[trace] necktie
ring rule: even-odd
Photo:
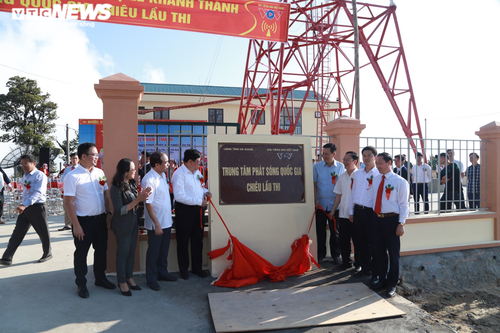
[[[375,210],[374,210],[376,214],[380,214],[381,210],[382,199],[382,195],[384,186],[385,179],[385,175],[383,175],[382,178],[382,180],[380,184],[378,189],[375,207]]]
[[[71,170],[74,170],[76,168],[73,166],[72,165]]]

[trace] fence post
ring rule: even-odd
[[[111,187],[111,181],[116,171],[116,166],[119,160],[123,158],[129,158],[137,164],[138,156],[138,104],[142,98],[145,86],[141,86],[139,81],[120,73],[107,77],[99,80],[99,84],[93,85],[98,96],[103,101],[103,136],[104,162],[103,169],[108,180],[108,187]],[[110,231],[108,239],[107,262],[107,272],[116,272],[116,240]],[[138,248],[136,250],[135,271],[139,270],[139,253]]]
[[[342,159],[347,151],[354,151],[360,153],[360,139],[359,141],[360,134],[366,125],[362,124],[357,119],[345,116],[342,116],[329,122],[324,128],[324,130],[330,138],[330,142],[335,144],[337,147],[337,151],[336,160],[342,160]]]
[[[499,216],[500,204],[500,151],[500,123],[495,121],[480,128],[475,134],[478,135],[481,140],[486,141],[481,143],[481,151],[486,153],[486,159],[480,155],[481,173],[485,173],[481,178],[481,197],[483,198],[486,193],[486,204],[490,211],[496,213],[495,221],[494,238],[496,240],[500,240],[500,220]],[[490,167],[486,167],[485,162],[487,162]],[[486,182],[487,180],[488,186],[486,187]]]

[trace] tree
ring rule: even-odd
[[[76,132],[77,136],[77,137],[72,139],[69,141],[69,145],[70,149],[69,154],[74,153],[76,153],[79,145],[79,139],[78,132]],[[66,144],[67,144],[67,140],[63,140],[61,144],[58,140],[57,142],[60,148],[62,149],[63,153],[63,160],[66,161],[68,155]]]
[[[0,128],[7,133],[0,136],[0,142],[12,142],[24,148],[28,148],[33,155],[38,156],[40,147],[53,148],[55,139],[51,134],[55,132],[55,124],[52,122],[57,119],[57,104],[49,100],[50,94],[42,94],[41,90],[37,85],[36,80],[28,79],[24,77],[15,76],[10,78],[6,85],[9,89],[8,94],[0,94]]]

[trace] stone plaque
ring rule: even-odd
[[[265,204],[288,203],[305,203],[304,159],[304,147],[300,144],[266,144],[230,143],[219,143],[219,180],[220,204]]]

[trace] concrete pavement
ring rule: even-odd
[[[137,274],[134,279],[144,289],[140,291],[133,291],[133,297],[122,296],[118,289],[108,290],[95,286],[91,266],[87,275],[90,297],[85,299],[78,298],[73,271],[73,239],[70,231],[57,232],[64,225],[63,216],[49,216],[49,226],[52,243],[53,259],[45,263],[36,263],[42,254],[41,244],[37,235],[32,228],[15,254],[12,267],[0,266],[0,332],[186,332],[214,332],[207,294],[214,292],[240,292],[248,290],[261,290],[326,285],[336,283],[369,282],[365,279],[350,278],[350,271],[338,271],[331,263],[326,262],[321,269],[309,272],[301,276],[288,278],[286,282],[276,283],[264,281],[252,286],[236,290],[211,286],[212,278],[202,279],[193,275],[186,281],[180,279],[175,282],[159,281],[162,290],[158,292],[153,291],[147,287],[144,275]],[[436,322],[433,317],[402,297],[398,296],[388,301],[408,314],[403,317],[343,325],[285,330],[277,331],[289,333],[310,332],[314,333],[341,332],[455,332],[451,328]],[[7,225],[0,225],[0,253],[4,252],[16,221],[7,219]],[[88,263],[92,262],[93,250],[89,253]],[[115,276],[108,276],[109,280],[116,284]]]

